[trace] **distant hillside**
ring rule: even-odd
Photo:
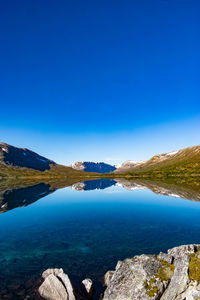
[[[102,162],[98,163],[92,162],[75,162],[72,166],[73,169],[79,170],[87,172],[105,173],[110,173],[116,170],[116,167]]]
[[[152,158],[145,162],[140,163],[133,166],[124,167],[124,164],[116,170],[115,173],[122,174],[128,174],[132,175],[136,174],[140,175],[144,174],[149,175],[163,176],[164,175],[185,175],[183,176],[192,175],[200,175],[200,146],[194,146],[196,147],[191,147],[177,151],[172,152],[153,156]]]

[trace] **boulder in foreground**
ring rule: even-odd
[[[86,300],[91,299],[93,291],[93,284],[91,280],[86,278],[83,282],[83,286],[85,286],[84,294],[82,294],[82,292],[77,290],[72,284],[68,276],[68,275],[63,272],[63,269],[47,269],[47,270],[43,272],[42,276],[43,282],[40,286],[38,290],[38,292],[41,298],[47,300]]]

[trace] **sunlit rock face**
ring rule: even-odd
[[[31,168],[36,170],[43,171],[50,169],[50,166],[56,164],[55,162],[37,154],[37,153],[25,148],[18,148],[4,143],[0,143],[0,164],[12,165],[13,166]]]
[[[115,170],[115,172],[119,172],[128,171],[129,169],[143,165],[146,162],[144,161],[138,161],[128,160],[126,161],[120,166]]]
[[[107,164],[102,162],[97,163],[93,162],[75,162],[71,167],[77,170],[79,170],[89,172],[106,173],[110,173],[116,170],[116,167],[112,165]]]
[[[47,269],[47,270],[43,272],[42,277],[43,282],[42,283],[39,287],[38,292],[41,298],[39,299],[54,300],[88,300],[92,299],[93,293],[93,284],[92,280],[88,278],[82,281],[81,289],[79,290],[73,286],[73,285],[68,276],[68,275],[63,272],[63,269]]]
[[[105,282],[107,284],[107,288],[104,294],[103,300],[136,300],[140,299],[145,300],[193,300],[200,299],[200,245],[186,245],[170,249],[167,254],[162,252],[158,255],[144,255],[136,256],[130,259],[125,259],[123,262],[119,261],[114,272],[106,273]]]

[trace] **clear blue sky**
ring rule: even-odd
[[[129,0],[125,1],[95,0],[88,1],[64,0],[51,1],[37,0],[11,1],[1,1],[0,18],[0,35],[1,39],[0,56],[0,80],[1,84],[0,93],[1,108],[0,129],[0,140],[18,146],[30,148],[61,163],[67,164],[79,160],[109,161],[115,163],[128,159],[145,159],[156,153],[169,151],[193,145],[200,144],[200,87],[199,82],[200,74],[200,17],[200,1],[170,0]]]

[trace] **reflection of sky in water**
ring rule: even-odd
[[[200,203],[179,198],[158,195],[146,189],[130,191],[115,185],[102,190],[97,190],[82,192],[75,191],[69,187],[61,189],[37,201],[26,207],[17,208],[0,215],[0,258],[1,266],[0,275],[4,274],[5,279],[15,277],[26,278],[32,274],[37,274],[49,267],[62,267],[74,280],[81,280],[86,277],[100,278],[108,269],[113,269],[117,260],[143,253],[156,253],[181,244],[200,242]]]

